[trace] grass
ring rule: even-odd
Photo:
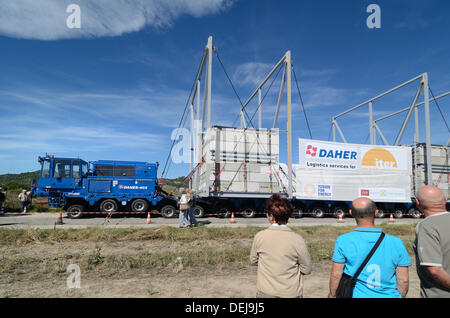
[[[176,272],[187,269],[217,270],[249,267],[249,257],[252,241],[256,233],[265,228],[259,227],[219,228],[207,228],[203,227],[186,229],[180,229],[169,226],[149,229],[115,229],[101,228],[67,229],[0,229],[0,240],[5,253],[0,258],[0,274],[11,274],[16,276],[22,273],[47,274],[65,273],[66,266],[71,263],[78,264],[83,272],[91,272],[109,276],[132,270],[150,270]],[[336,238],[340,235],[353,230],[353,227],[317,226],[313,227],[291,227],[305,239],[313,264],[322,263],[331,261]],[[381,226],[386,233],[400,237],[411,256],[415,225],[393,225],[385,223]],[[35,253],[27,252],[36,248],[43,251],[52,249],[62,243],[62,253]]]

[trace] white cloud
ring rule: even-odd
[[[84,38],[108,36],[119,36],[125,33],[138,31],[148,26],[157,28],[168,27],[172,26],[175,20],[182,15],[190,15],[196,18],[211,14],[216,14],[231,6],[233,0],[117,0],[113,1],[107,0],[42,0],[38,1],[32,0],[0,0],[0,35],[27,39],[50,40],[73,38]],[[79,5],[81,12],[81,29],[71,29],[67,27],[66,21],[70,13],[66,13],[66,9],[71,2]]]

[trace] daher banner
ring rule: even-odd
[[[411,198],[411,180],[412,174],[411,147],[406,147],[354,144],[322,141],[305,139],[299,139],[299,165],[295,167],[296,183],[296,196],[305,199],[321,199],[350,201],[357,197],[368,197],[380,202],[409,202]]]

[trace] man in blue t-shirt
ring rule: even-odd
[[[410,258],[404,245],[399,238],[387,234],[358,277],[353,293],[353,298],[398,298],[405,297],[408,291],[409,285],[409,281],[408,268],[411,264]],[[357,198],[352,202],[350,213],[356,220],[357,226],[353,232],[347,233],[342,235],[337,238],[332,259],[333,263],[330,278],[330,298],[336,297],[336,291],[343,273],[353,276],[373,247],[381,234],[381,229],[375,227],[375,218],[378,211],[374,202],[367,198]]]

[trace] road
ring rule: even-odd
[[[63,224],[58,224],[59,213],[34,213],[28,214],[10,213],[6,213],[0,216],[0,228],[26,229],[31,228],[50,229],[55,227],[60,228],[84,228],[94,226],[102,226],[110,228],[134,228],[166,226],[178,227],[178,218],[167,219],[157,215],[151,217],[151,224],[147,224],[147,220],[145,216],[128,215],[115,215],[110,218],[104,216],[96,215],[86,216],[80,219],[69,219],[63,213]],[[268,221],[265,217],[259,216],[254,218],[235,217],[236,223],[231,223],[229,218],[224,218],[210,217],[197,219],[208,227],[224,227],[257,226],[264,227],[268,225]],[[353,218],[347,217],[343,219],[343,223],[339,223],[336,218],[329,217],[318,219],[310,217],[304,217],[296,219],[292,218],[289,221],[289,225],[298,226],[314,226],[321,225],[344,226],[355,226],[356,222]],[[395,219],[393,224],[410,224],[417,223],[421,220],[406,217],[401,219]],[[377,225],[385,222],[389,222],[389,218],[375,220]]]

